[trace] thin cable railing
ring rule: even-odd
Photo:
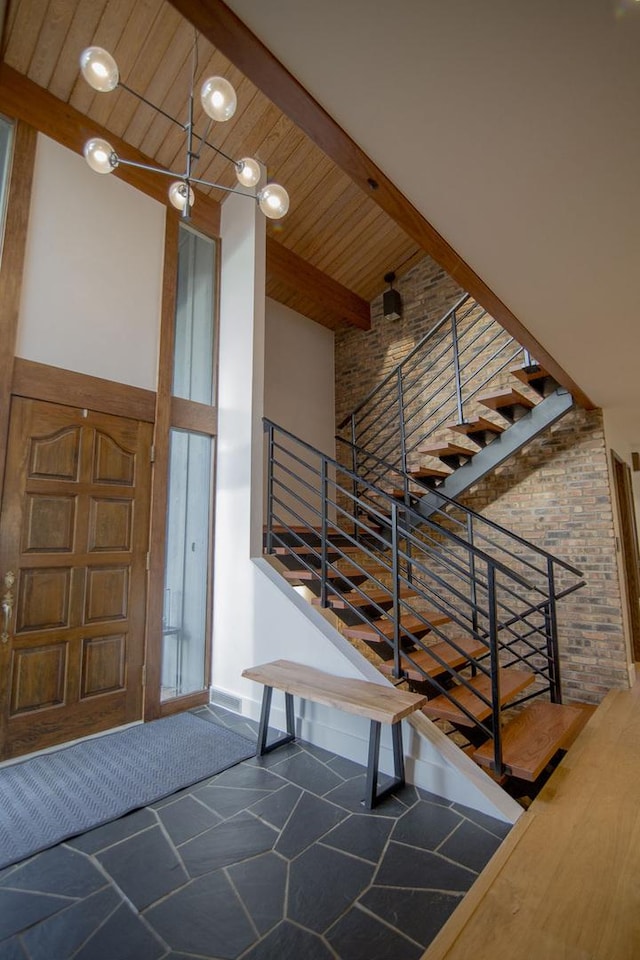
[[[423,677],[433,695],[443,695],[468,722],[493,739],[496,770],[502,770],[500,727],[502,671],[511,666],[524,671],[534,686],[510,706],[545,693],[555,702],[562,702],[555,608],[560,595],[557,585],[560,574],[573,577],[571,588],[564,583],[562,596],[579,587],[580,570],[440,494],[436,509],[426,518],[409,503],[399,502],[379,486],[266,419],[267,501],[266,552],[277,553],[286,567],[302,572],[323,607],[339,603],[365,631],[368,640],[392,666],[392,675],[400,682],[409,668]],[[438,644],[448,644],[467,665],[466,671],[450,665]],[[372,466],[398,477],[397,468],[371,457]],[[423,650],[441,669],[426,672],[421,665]],[[472,691],[480,710],[471,712],[465,691]],[[465,636],[478,644],[474,655],[469,654]]]

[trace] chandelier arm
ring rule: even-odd
[[[115,154],[118,165],[128,166],[168,176],[182,180],[186,179],[185,174],[172,171],[159,167],[143,163],[133,161],[122,158],[117,154]],[[191,181],[195,183],[199,181]]]
[[[218,183],[211,182],[206,180],[194,178],[190,178],[188,183],[196,184],[222,190],[226,192],[235,193],[257,201],[257,198],[254,194],[245,192],[236,188],[232,188]]]
[[[119,81],[118,86],[126,91],[173,123],[179,127],[184,131],[187,129],[187,125],[182,123],[139,93],[128,86],[121,81]]]

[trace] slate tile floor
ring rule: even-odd
[[[166,799],[64,843],[0,873],[0,960],[240,960],[417,960],[506,835],[509,826],[408,785],[370,813],[363,809],[364,767],[299,741],[259,759],[252,759]],[[216,707],[196,711],[207,719],[255,738],[255,724]]]

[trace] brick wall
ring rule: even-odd
[[[583,570],[588,585],[559,604],[559,628],[563,687],[567,698],[597,703],[608,689],[628,685],[621,607],[606,446],[601,411],[574,410],[465,495],[464,502],[482,514]],[[372,304],[372,329],[368,333],[352,330],[336,333],[336,409],[338,422],[385,376],[463,293],[440,268],[427,257],[397,284],[403,297],[404,311],[402,321],[384,321],[381,297]]]

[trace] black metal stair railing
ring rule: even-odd
[[[493,738],[495,770],[503,771],[500,722],[502,708],[500,690],[502,670],[513,666],[524,667],[535,679],[529,693],[509,702],[510,707],[543,693],[561,703],[561,684],[556,617],[556,602],[581,586],[579,570],[446,497],[426,520],[410,503],[399,502],[378,486],[266,419],[267,461],[266,552],[279,552],[285,565],[304,572],[323,607],[339,596],[354,620],[366,625],[384,658],[393,661],[392,675],[401,681],[408,666],[423,677],[432,695],[442,694],[486,737]],[[465,671],[450,666],[430,641],[444,641],[469,665]],[[484,706],[480,720],[460,701],[460,692],[468,688]],[[440,666],[435,676],[424,671],[414,656],[425,649]],[[469,656],[462,642],[470,636],[483,645],[480,655]],[[488,679],[489,695],[477,690],[472,681],[482,674]],[[373,586],[378,592],[363,613],[362,604]]]
[[[477,410],[475,399],[484,388],[499,379],[501,373],[520,357],[525,364],[532,362],[529,354],[468,294],[461,298],[406,356],[359,404],[354,411],[339,424],[338,430],[347,429],[353,452],[363,449],[406,472],[423,444],[439,429],[455,423],[465,423]],[[365,458],[363,462],[355,458],[351,464],[352,470],[364,479],[369,479],[370,462]]]

